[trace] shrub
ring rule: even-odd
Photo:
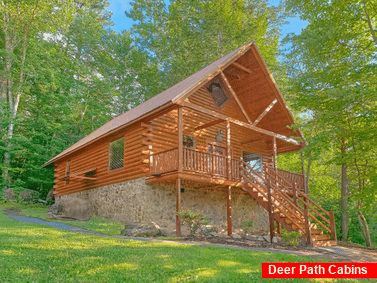
[[[248,234],[252,232],[253,224],[254,222],[251,220],[246,220],[241,223],[240,227],[243,231],[244,236],[245,235]]]
[[[53,190],[50,190],[46,197],[46,201],[48,205],[51,205],[55,203],[55,198],[53,192]]]
[[[282,230],[282,239],[284,243],[290,246],[298,246],[300,242],[300,238],[301,236],[299,232],[295,231],[288,232],[287,230],[283,229]]]
[[[19,201],[26,203],[37,203],[39,198],[39,192],[33,190],[27,189],[25,189],[20,192],[18,196]]]
[[[7,200],[15,200],[16,198],[16,194],[15,190],[11,188],[8,188],[4,190],[4,198]]]
[[[183,210],[179,211],[178,215],[181,217],[183,224],[187,225],[189,228],[191,237],[195,235],[198,231],[203,230],[203,227],[208,223],[208,219],[202,214],[198,212],[187,209],[188,210]]]

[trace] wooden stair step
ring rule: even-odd
[[[337,244],[338,243],[334,240],[325,240],[319,241],[313,240],[312,242],[313,246],[321,247],[332,246],[336,246]]]
[[[311,228],[313,229],[310,229],[312,235],[323,235],[323,231],[319,229],[314,228],[315,229]]]
[[[327,240],[331,240],[331,239],[330,235],[324,234],[320,234],[318,235],[314,235],[312,236],[313,240],[320,241]]]

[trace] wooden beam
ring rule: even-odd
[[[191,103],[183,102],[178,103],[182,106],[192,109],[217,118],[229,121],[235,124],[252,130],[269,136],[276,137],[276,138],[285,142],[300,146],[301,146],[301,143],[292,138],[267,130],[261,128],[248,123],[243,122],[220,113],[205,108]]]
[[[96,180],[96,177],[89,177],[79,176],[73,175],[68,178],[76,179],[89,180]]]
[[[227,159],[227,171],[228,179],[231,179],[231,135],[230,122],[228,121],[226,121],[226,141]]]
[[[181,236],[181,223],[179,213],[181,209],[181,180],[178,176],[176,186],[176,236],[179,237]]]
[[[276,137],[273,137],[273,165],[274,167],[275,173],[276,175],[277,165],[277,146]]]
[[[233,62],[233,65],[238,68],[250,74],[254,73],[249,69],[240,64],[236,62]]]
[[[269,214],[270,234],[270,238],[271,244],[273,241],[274,233],[274,229],[273,212],[274,210],[272,202],[271,179],[269,182],[268,189]],[[274,174],[274,183],[277,179],[277,169],[276,165],[277,157],[277,148],[276,139],[277,138],[273,137],[273,159],[272,170],[275,172],[271,172]],[[275,183],[274,186],[274,188],[277,188],[277,184]],[[269,174],[265,175],[268,176],[268,175]],[[271,177],[266,177],[269,178]]]
[[[228,80],[223,72],[221,72],[221,75],[226,85],[233,97],[236,101],[242,112],[246,119],[249,123],[252,123],[248,115],[242,105],[238,97],[231,86]]]
[[[228,236],[232,236],[233,227],[232,218],[232,205],[231,186],[229,186],[227,190],[227,234]]]
[[[238,75],[236,75],[229,72],[227,72],[227,70],[224,70],[224,72],[226,72],[226,75],[233,79],[241,80],[240,79],[242,78]]]
[[[195,91],[211,80],[215,78],[216,76],[220,74],[221,70],[225,69],[229,66],[235,61],[237,60],[246,53],[246,51],[250,50],[254,43],[249,43],[240,48],[238,52],[236,53],[232,59],[225,63],[219,66],[205,77],[192,87],[186,90],[173,99],[172,102],[178,104],[182,101],[183,101],[190,95]]]
[[[250,143],[254,143],[259,141],[263,141],[260,139],[253,139],[239,143],[242,145],[249,144]]]
[[[219,120],[215,120],[211,122],[204,124],[195,128],[194,131],[194,132],[197,131],[213,126],[223,122],[225,121],[222,119],[217,119]]]
[[[183,170],[183,111],[182,107],[179,107],[178,110],[178,126],[177,124],[178,130],[178,172],[182,172]]]
[[[277,99],[274,99],[266,108],[255,120],[255,121],[251,124],[255,126],[256,125],[267,115],[278,101]]]

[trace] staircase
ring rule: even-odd
[[[248,164],[242,161],[241,162],[242,189],[257,201],[262,207],[268,211],[274,221],[283,227],[288,231],[298,231],[305,240],[308,245],[319,246],[325,246],[336,245],[336,237],[334,217],[333,212],[328,212],[311,199],[304,192],[304,188],[303,175],[292,173],[275,168],[273,161],[265,158],[263,164],[263,170],[253,168]]]

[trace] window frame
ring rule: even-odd
[[[229,93],[228,94],[229,90],[226,88],[222,79],[218,77],[216,77],[210,81],[207,85],[206,87],[207,93],[211,96],[213,101],[217,108],[222,109],[226,106],[225,105],[231,101],[231,97]],[[209,87],[217,80],[218,81],[222,90],[224,95],[226,96],[226,99],[220,106],[217,102],[214,95],[209,91]]]
[[[108,169],[111,173],[112,172],[123,169],[125,165],[125,151],[125,139],[123,136],[112,140],[112,141],[109,142],[108,149]],[[122,140],[123,149],[122,154],[122,164],[120,167],[112,168],[111,166],[113,153],[112,150],[112,144],[121,140]]]
[[[196,149],[196,143],[197,145],[196,137],[195,137],[192,135],[184,135],[183,137],[182,144],[183,142],[183,147],[185,148],[192,149]],[[192,140],[192,146],[188,146],[185,144],[187,141],[188,140]]]

